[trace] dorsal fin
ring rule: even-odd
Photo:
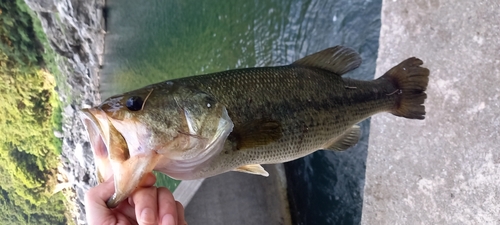
[[[352,49],[346,47],[340,46],[335,46],[307,56],[294,62],[292,65],[297,65],[309,67],[318,68],[330,71],[338,75],[342,75],[358,67],[361,63],[361,58],[357,52]]]

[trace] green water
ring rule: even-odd
[[[107,30],[105,47],[105,63],[101,73],[101,92],[103,99],[112,95],[164,80],[237,68],[280,65],[288,64],[308,54],[336,45],[345,45],[359,51],[364,61],[361,67],[347,75],[359,79],[373,79],[378,46],[381,1],[341,0],[322,1],[316,0],[294,1],[276,0],[235,0],[231,1],[209,0],[205,1],[183,0],[161,1],[157,0],[143,1],[119,1],[107,0]],[[320,151],[310,156],[286,164],[289,196],[294,224],[360,224],[369,121],[362,123],[364,137],[359,144],[347,152],[337,153]],[[178,184],[164,177],[159,177],[159,184],[174,188]]]
[[[244,0],[232,1],[198,1],[188,0],[163,2],[159,1],[123,1],[117,2],[110,0],[108,4],[105,64],[101,74],[101,91],[104,98],[113,94],[137,88],[152,83],[170,79],[236,68],[287,64],[307,54],[338,44],[344,44],[361,52],[366,62],[358,72],[367,71],[367,67],[373,65],[378,45],[378,31],[378,21],[364,21],[354,14],[346,13],[346,8],[364,7],[368,13],[379,13],[379,6],[372,9],[370,4],[352,2],[349,7],[344,7],[342,2],[328,1],[248,1]],[[353,20],[363,23],[360,27],[349,27]],[[371,70],[366,77],[372,77]]]

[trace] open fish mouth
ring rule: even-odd
[[[98,182],[101,183],[108,179],[112,174],[112,169],[108,158],[109,152],[108,153],[109,145],[109,124],[107,119],[105,113],[100,110],[94,109],[83,109],[80,114],[80,118],[84,125],[87,131],[92,149],[94,156],[95,163]]]
[[[109,120],[105,112],[98,108],[92,108],[90,109],[83,109],[80,116],[82,121],[85,126],[89,136],[91,146],[93,151],[96,170],[96,175],[99,183],[106,181],[112,176],[114,180],[115,192],[113,196],[107,201],[107,207],[114,208],[122,201],[128,197],[138,185],[144,174],[151,172],[157,163],[161,156],[152,152],[148,154],[134,155],[130,155],[127,143],[125,139]]]
[[[209,137],[199,136],[199,127],[195,123],[192,116],[185,115],[187,131],[178,134],[171,142],[177,141],[180,145],[174,143],[173,147],[158,150],[145,145],[143,141],[147,140],[150,135],[142,124],[130,120],[124,121],[109,117],[103,109],[98,108],[82,109],[80,117],[87,131],[93,152],[97,181],[101,183],[113,177],[115,188],[115,193],[107,202],[107,207],[114,208],[131,194],[145,174],[155,169],[177,179],[190,179],[191,174],[221,152],[226,139],[233,128],[233,124],[224,107],[218,118],[216,127]],[[170,158],[169,151],[186,148],[192,153],[184,153],[185,158],[180,159]]]

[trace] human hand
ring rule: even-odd
[[[163,225],[182,225],[187,224],[184,217],[184,209],[182,205],[174,199],[172,194],[167,188],[161,187],[160,188],[153,186],[156,181],[156,177],[151,173],[145,175],[139,184],[139,186],[131,195],[128,199],[122,202],[115,209],[110,209],[106,206],[106,202],[114,193],[114,181],[112,177],[106,181],[90,189],[85,195],[85,203],[86,217],[88,224],[92,225],[125,224],[154,225],[160,224]]]

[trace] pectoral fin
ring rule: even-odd
[[[235,127],[229,138],[233,139],[237,144],[236,148],[238,149],[252,148],[265,145],[277,140],[282,137],[282,133],[281,124],[276,121],[264,120],[260,119],[262,120],[257,120],[246,123],[238,127]]]
[[[359,140],[361,131],[360,132],[360,128],[358,125],[354,125],[346,131],[341,135],[331,140],[324,145],[323,145],[322,149],[325,149],[339,151],[343,151],[355,145]]]
[[[238,167],[239,168],[234,169],[234,171],[247,173],[257,175],[261,175],[267,177],[269,176],[269,173],[259,164],[249,164],[251,165],[246,165]]]

